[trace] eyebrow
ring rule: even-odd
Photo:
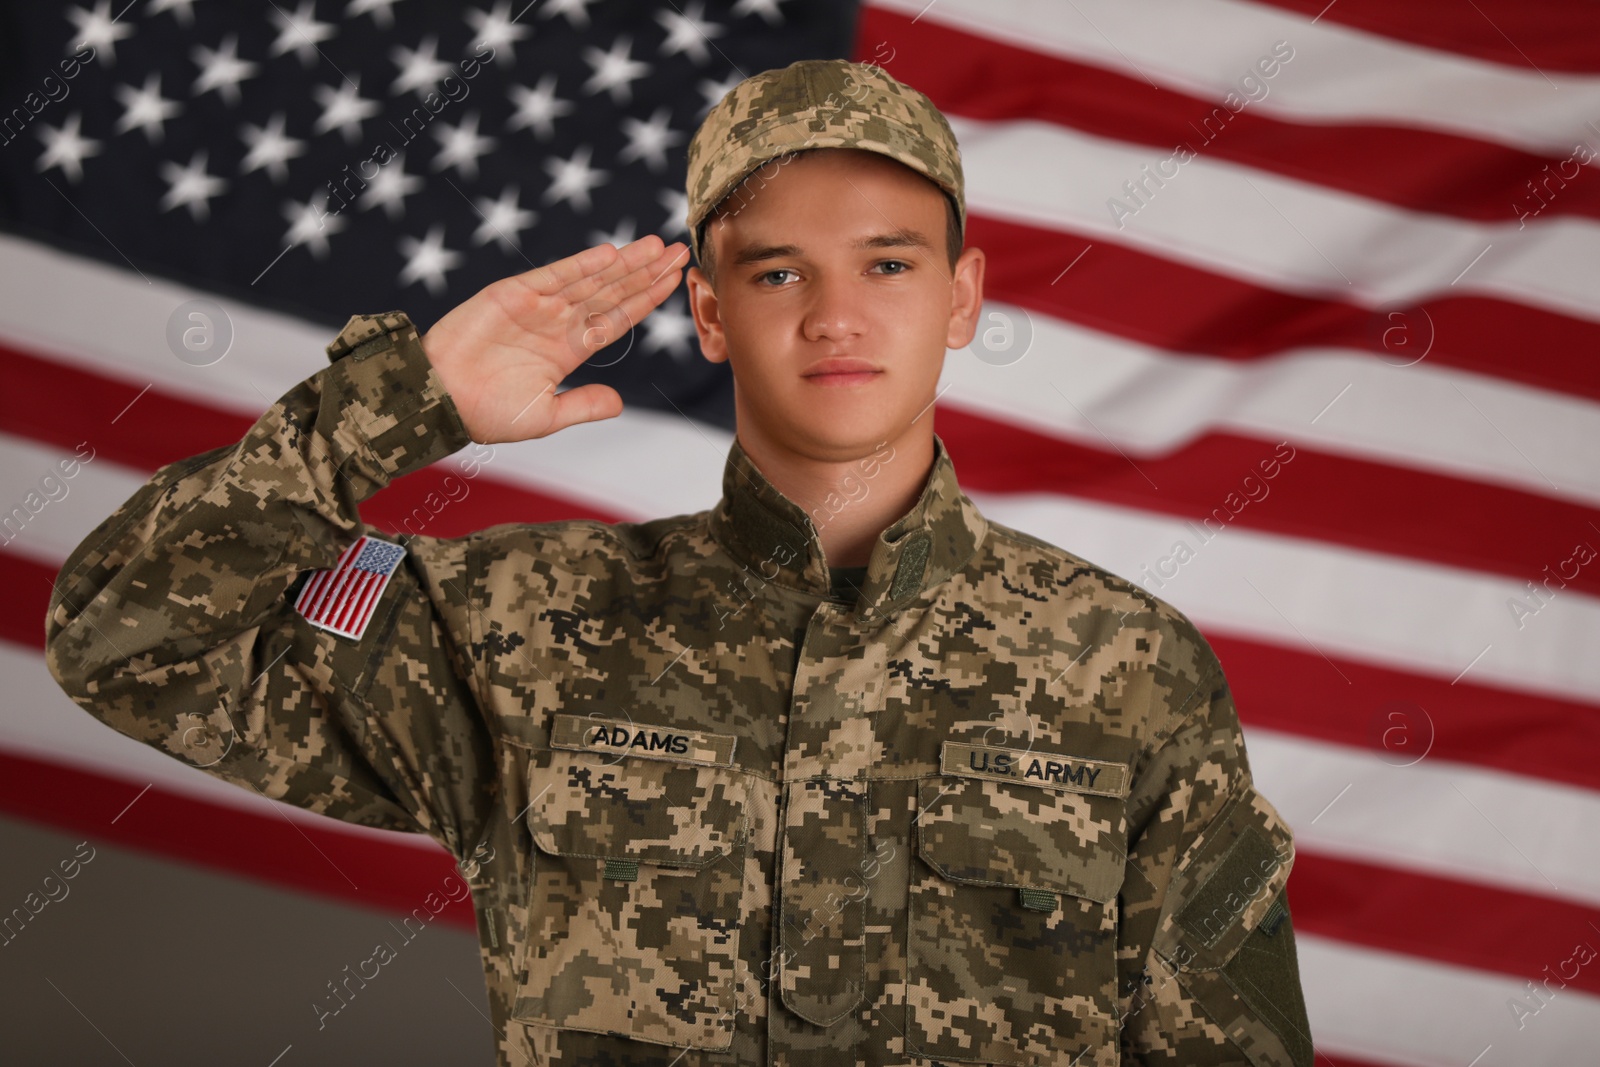
[[[900,228],[893,231],[872,234],[857,241],[853,247],[860,250],[879,248],[919,248],[932,252],[932,246],[927,237],[918,230]],[[740,266],[772,259],[803,255],[801,247],[793,244],[773,245],[757,245],[744,247],[733,258],[733,265]]]

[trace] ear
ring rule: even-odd
[[[703,271],[697,265],[687,271],[688,302],[699,339],[702,352],[707,360],[714,363],[720,363],[728,359],[726,338],[720,318],[720,308],[717,297]]]
[[[945,347],[952,349],[965,348],[973,339],[980,316],[983,299],[983,286],[986,257],[981,248],[967,247],[958,256],[952,276],[951,298],[952,306]]]

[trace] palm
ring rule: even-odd
[[[594,352],[622,336],[668,296],[680,280],[688,249],[680,242],[666,247],[653,234],[619,250],[606,243],[540,268],[494,282],[445,315],[423,338],[423,347],[456,406],[472,439],[485,444],[540,438],[579,422],[613,417],[623,410],[620,395],[608,385],[592,384],[557,393],[563,380]]]

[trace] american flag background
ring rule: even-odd
[[[972,346],[948,353],[935,416],[964,487],[986,513],[1135,580],[1194,618],[1232,680],[1257,785],[1294,827],[1298,852],[1289,892],[1319,1066],[1600,1064],[1600,177],[1600,6],[1555,0],[762,0],[268,0],[97,0],[12,3],[0,7],[0,560],[7,595],[0,622],[0,1063],[492,1062],[471,907],[459,900],[322,1029],[310,1005],[455,868],[430,840],[343,825],[260,799],[113,732],[72,706],[44,669],[43,621],[52,581],[68,553],[160,466],[235,442],[273,400],[327,363],[323,348],[351,313],[404,309],[424,328],[487,283],[603,241],[684,237],[686,142],[709,106],[742,77],[810,56],[868,60],[928,94],[949,116],[963,150],[972,243],[988,252],[985,319]],[[682,292],[568,379],[617,387],[624,415],[533,442],[468,450],[386,488],[361,509],[376,531],[453,536],[504,521],[648,519],[712,506],[734,423],[728,367],[701,358]]]

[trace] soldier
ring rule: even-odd
[[[649,236],[619,250],[606,244],[496,283],[448,313],[423,336],[403,314],[356,315],[327,349],[331,364],[288,392],[239,442],[162,468],[67,560],[47,620],[49,669],[77,703],[118,730],[246,788],[344,821],[432,835],[455,857],[472,886],[500,1064],[926,1065],[940,1062],[1066,1067],[1117,1063],[1305,1067],[1313,1059],[1284,887],[1293,863],[1292,833],[1254,786],[1223,669],[1206,641],[1180,612],[1123,579],[1034,537],[986,519],[961,489],[929,413],[946,349],[971,341],[982,301],[983,252],[962,246],[966,206],[958,147],[947,121],[924,96],[878,69],[842,61],[803,61],[738,84],[711,110],[689,148],[689,234],[699,265],[688,272],[690,303],[707,358],[730,361],[738,427],[724,464],[722,500],[706,511],[614,526],[590,520],[500,525],[460,538],[387,536],[367,529],[356,505],[394,479],[473,444],[540,438],[620,411],[620,397],[604,384],[555,392],[570,371],[645,315],[675,288],[690,249]]]

